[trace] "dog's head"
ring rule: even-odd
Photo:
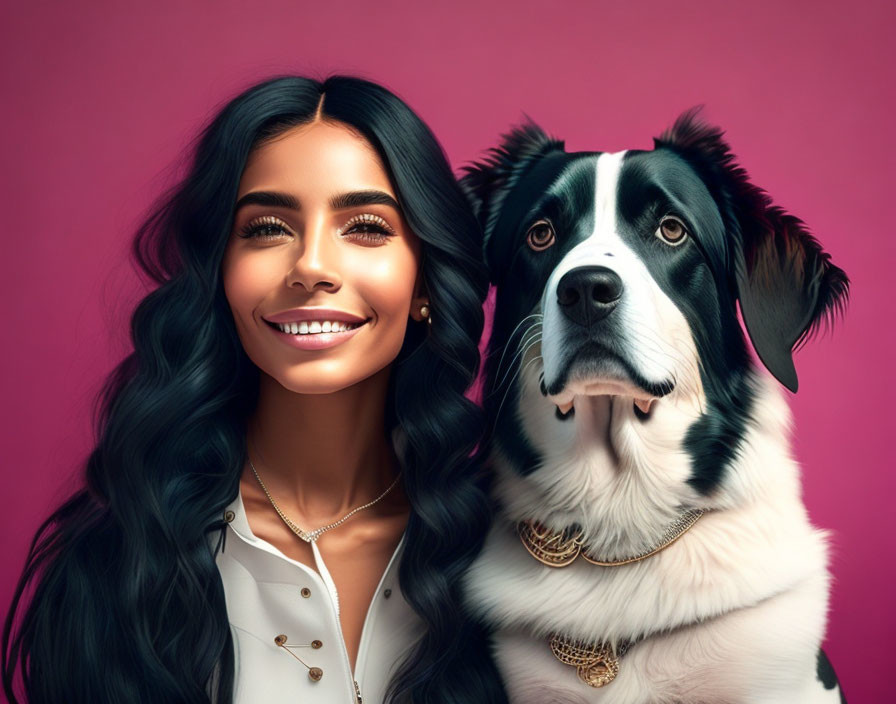
[[[700,123],[693,110],[683,116],[646,151],[569,153],[532,122],[512,131],[482,161],[467,168],[462,182],[485,231],[484,254],[497,294],[486,381],[487,405],[503,449],[523,473],[543,460],[530,437],[522,437],[500,405],[517,404],[527,395],[526,377],[537,379],[536,392],[553,403],[557,421],[569,418],[579,397],[611,396],[613,414],[625,413],[624,423],[648,425],[662,403],[689,403],[699,409],[687,426],[684,444],[694,462],[691,484],[705,494],[713,488],[750,415],[750,355],[737,315],[738,301],[748,334],[760,360],[781,383],[794,392],[798,384],[791,353],[844,306],[849,282],[798,219],[777,208],[736,163],[719,129]]]

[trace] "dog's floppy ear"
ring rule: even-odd
[[[799,386],[791,353],[813,336],[822,325],[829,325],[844,310],[848,296],[849,281],[844,272],[830,262],[830,258],[800,220],[774,205],[764,191],[750,183],[744,169],[737,165],[721,130],[697,120],[698,107],[680,116],[671,129],[655,140],[655,147],[674,150],[693,166],[709,188],[721,212],[727,232],[731,237],[729,269],[734,271],[734,285],[747,331],[761,361],[784,386],[795,392]]]
[[[550,137],[527,116],[525,122],[502,135],[500,144],[488,150],[484,158],[460,169],[464,174],[460,180],[460,184],[472,206],[484,233],[483,252],[490,270],[494,277],[494,270],[487,257],[488,244],[497,223],[505,198],[529,167],[549,152],[564,150],[564,142]]]

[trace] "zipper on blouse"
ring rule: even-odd
[[[362,704],[362,699],[360,689],[357,680],[353,680],[356,693],[357,700],[357,704]]]

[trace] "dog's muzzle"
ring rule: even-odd
[[[586,266],[573,269],[562,276],[557,287],[557,299],[560,310],[569,320],[586,328],[605,318],[614,310],[622,296],[624,288],[621,278],[611,269],[601,266]]]

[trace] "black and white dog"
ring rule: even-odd
[[[465,582],[470,607],[492,629],[497,660],[513,703],[763,703],[840,702],[840,688],[820,645],[825,630],[829,582],[826,534],[812,527],[801,499],[799,469],[789,450],[791,415],[779,384],[797,390],[792,350],[844,309],[849,282],[798,219],[781,211],[735,162],[720,130],[702,123],[691,110],[646,151],[570,153],[531,122],[510,132],[483,160],[468,167],[462,181],[485,230],[484,252],[496,291],[494,324],[486,367],[486,411],[494,430],[489,442],[498,517]],[[754,365],[737,314],[738,302],[752,346],[774,379]]]

